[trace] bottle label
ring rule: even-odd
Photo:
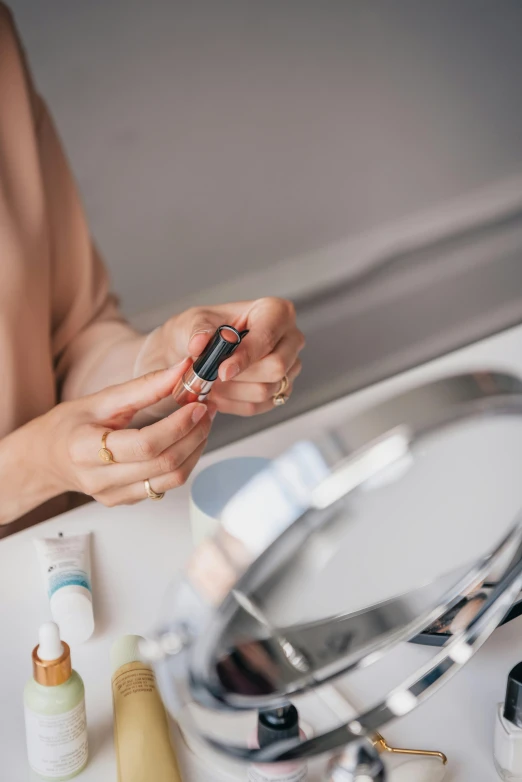
[[[285,764],[264,765],[249,766],[247,776],[248,782],[304,782],[307,777],[307,765],[300,763],[297,768],[292,768],[292,764],[289,765]],[[286,769],[283,767],[287,765]]]
[[[28,756],[30,767],[39,775],[50,778],[60,778],[75,774],[85,766],[88,756],[88,748],[85,707],[85,702],[84,698],[76,707],[69,711],[54,715],[46,715],[37,713],[26,707],[25,716]]]
[[[65,563],[63,566],[59,564],[55,566],[58,569],[54,572],[50,572],[48,578],[48,595],[50,599],[60,588],[67,586],[77,586],[82,587],[92,593],[90,582],[86,572],[78,568],[68,567],[69,563]]]

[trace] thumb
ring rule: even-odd
[[[123,428],[128,425],[137,412],[154,404],[169,396],[172,392],[176,384],[190,365],[190,360],[186,357],[183,361],[169,368],[151,372],[130,381],[104,389],[91,397],[91,402],[96,419],[117,428]]]
[[[203,351],[213,335],[218,328],[225,323],[222,314],[215,312],[203,310],[198,310],[188,318],[182,329],[182,337],[185,341],[190,356],[199,356]]]

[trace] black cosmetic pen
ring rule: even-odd
[[[192,366],[183,376],[174,389],[173,396],[178,405],[182,406],[197,401],[205,401],[206,397],[210,391],[214,382],[217,378],[220,365],[232,355],[248,332],[248,329],[240,332],[230,325],[222,325],[217,330],[201,355],[195,359]]]

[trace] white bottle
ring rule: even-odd
[[[70,649],[66,643],[60,641],[58,626],[52,622],[42,624],[39,634],[39,645],[32,651],[33,676],[25,686],[24,697],[27,747],[29,764],[33,771],[45,780],[68,780],[80,773],[87,763],[88,751],[85,708],[84,687],[82,679],[71,667]]]
[[[494,763],[500,778],[506,782],[522,782],[522,663],[518,663],[509,673],[507,683],[505,702],[498,704],[495,728],[494,747]]]

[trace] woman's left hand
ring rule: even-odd
[[[220,412],[244,416],[250,416],[272,410],[274,405],[273,397],[277,394],[285,375],[289,382],[284,396],[291,394],[294,381],[301,371],[301,364],[298,355],[305,345],[305,338],[297,326],[294,305],[289,301],[277,298],[264,298],[260,300],[207,307],[192,308],[172,318],[163,325],[159,331],[165,358],[169,365],[177,363],[187,355],[194,357],[199,356],[219,325],[228,324],[239,330],[249,329],[249,333],[232,356],[221,365],[218,378],[211,392],[211,397]]]

